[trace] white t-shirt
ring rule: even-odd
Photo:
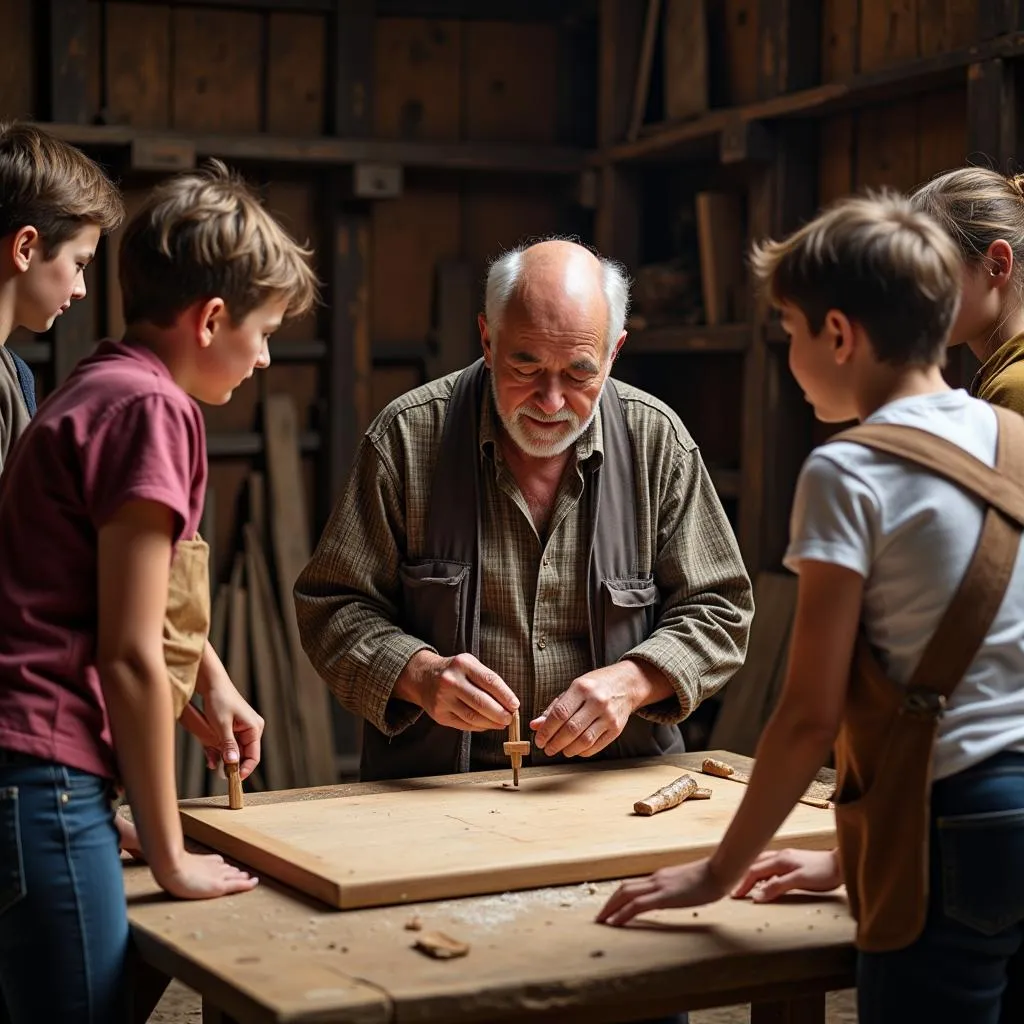
[[[983,503],[954,484],[903,460],[851,443],[836,442],[815,449],[804,464],[796,491],[785,565],[798,574],[800,560],[810,559],[844,566],[866,578],[862,618],[867,637],[892,680],[907,684],[969,564],[982,529]],[[1003,750],[1024,751],[1024,548],[1022,544],[1008,591],[983,646],[950,699],[939,726],[934,767],[936,779],[955,774]],[[954,443],[991,466],[994,462],[998,425],[992,407],[960,390],[899,399],[874,412],[865,422],[904,424],[924,429]]]

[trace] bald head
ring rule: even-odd
[[[605,352],[610,352],[624,330],[628,301],[628,282],[621,268],[611,261],[597,257],[587,248],[571,240],[554,238],[506,252],[493,263],[488,273],[485,314],[493,339],[497,340],[503,319],[511,316],[531,322],[556,335],[572,332],[585,325],[598,328],[604,339]]]

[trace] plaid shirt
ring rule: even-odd
[[[385,735],[396,735],[423,712],[391,697],[393,684],[412,655],[430,646],[402,631],[399,565],[422,554],[430,485],[455,374],[411,391],[390,404],[374,421],[362,441],[351,478],[294,593],[306,653],[346,709],[364,717]],[[616,381],[636,459],[640,576],[652,574],[661,596],[655,632],[625,656],[650,662],[674,684],[675,697],[637,711],[642,718],[665,723],[678,722],[726,683],[743,661],[753,606],[751,589],[734,536],[696,446],[676,415],[656,398]],[[481,525],[480,660],[499,675],[520,698],[522,723],[540,713],[579,676],[592,669],[587,604],[587,542],[591,531],[581,499],[591,461],[604,459],[600,413],[576,443],[575,459],[559,486],[546,536],[538,536],[525,501],[497,443],[499,427],[488,388],[480,415]],[[505,766],[502,729],[473,735],[473,767]]]

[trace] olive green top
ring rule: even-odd
[[[973,379],[970,389],[971,395],[986,401],[1012,410],[1024,415],[1024,334],[1019,334],[1010,339],[998,348],[981,367]]]

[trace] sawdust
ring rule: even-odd
[[[445,917],[451,920],[487,930],[503,927],[523,915],[534,915],[542,908],[546,910],[555,907],[573,907],[588,900],[600,890],[592,883],[584,883],[580,885],[544,889],[510,892],[474,900],[472,905],[466,905],[464,901],[443,901],[431,904],[430,913],[431,918]]]

